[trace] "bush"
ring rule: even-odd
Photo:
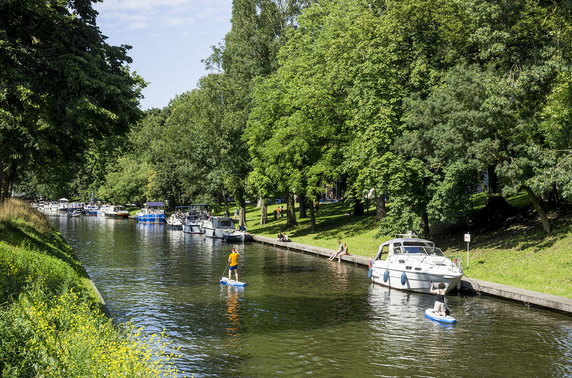
[[[131,327],[121,328],[114,326],[111,321],[100,312],[91,308],[90,303],[83,299],[76,293],[72,291],[50,298],[38,292],[21,296],[19,300],[4,310],[0,310],[0,337],[2,344],[0,351],[0,372],[2,376],[53,376],[57,377],[72,376],[139,376],[154,377],[176,373],[171,364],[172,355],[161,352],[167,347],[163,337],[152,336],[145,339]]]

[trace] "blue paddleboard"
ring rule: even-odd
[[[227,277],[222,277],[220,281],[220,283],[225,285],[230,286],[244,287],[247,284],[244,282],[238,281],[226,278]]]
[[[450,316],[441,316],[435,313],[434,313],[433,309],[430,308],[425,310],[425,316],[430,319],[438,322],[452,324],[452,323],[456,323],[456,319]]]

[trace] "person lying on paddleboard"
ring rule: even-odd
[[[238,281],[238,259],[240,255],[237,250],[234,247],[228,257],[229,267],[228,278],[231,279],[231,274],[234,269],[235,275],[235,280]]]
[[[434,306],[434,313],[442,316],[446,316],[445,297],[446,290],[446,285],[442,282],[438,284],[438,288],[434,288],[433,282],[431,282],[431,286],[430,293],[433,294],[437,294],[436,300]]]

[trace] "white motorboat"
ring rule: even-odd
[[[182,230],[183,228],[183,224],[188,213],[190,206],[178,206],[176,207],[175,208],[175,212],[168,217],[166,221],[167,224],[173,229],[178,230]]]
[[[203,221],[206,221],[208,218],[208,213],[207,206],[203,204],[194,204],[189,207],[189,210],[183,222],[183,230],[185,233],[198,234],[204,234]]]
[[[431,241],[418,238],[411,234],[407,234],[402,237],[390,240],[380,245],[377,255],[372,264],[371,278],[375,283],[392,288],[417,292],[430,293],[431,282],[438,283],[442,282],[446,284],[446,290],[448,291],[455,287],[463,275],[462,269],[443,254],[441,250]]]
[[[76,209],[69,211],[68,214],[69,216],[74,217],[78,217],[82,215],[82,212],[80,210]]]
[[[85,214],[89,216],[97,216],[98,214],[99,208],[100,207],[95,204],[91,203],[85,206]]]
[[[111,218],[121,218],[125,219],[129,217],[130,214],[128,210],[123,206],[119,205],[114,205],[116,206],[111,206],[105,209],[104,212],[105,216]]]
[[[97,215],[100,216],[106,216],[106,212],[111,211],[111,210],[113,207],[113,205],[107,204],[100,206],[97,212]]]
[[[245,231],[236,230],[232,229],[233,230],[224,230],[222,231],[223,237],[224,240],[228,242],[249,242],[254,240],[253,236],[249,233]]]
[[[215,238],[223,238],[224,236],[223,231],[227,231],[234,230],[234,224],[233,219],[229,217],[216,216],[212,216],[208,219],[203,221],[202,226],[206,237]]]

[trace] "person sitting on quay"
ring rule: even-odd
[[[328,260],[332,260],[337,257],[339,257],[337,256],[343,252],[343,245],[341,240],[338,240],[337,243],[338,248],[337,249],[328,259]]]
[[[282,234],[280,231],[277,236],[277,241],[284,242],[289,242],[291,241],[288,235],[286,234]]]

